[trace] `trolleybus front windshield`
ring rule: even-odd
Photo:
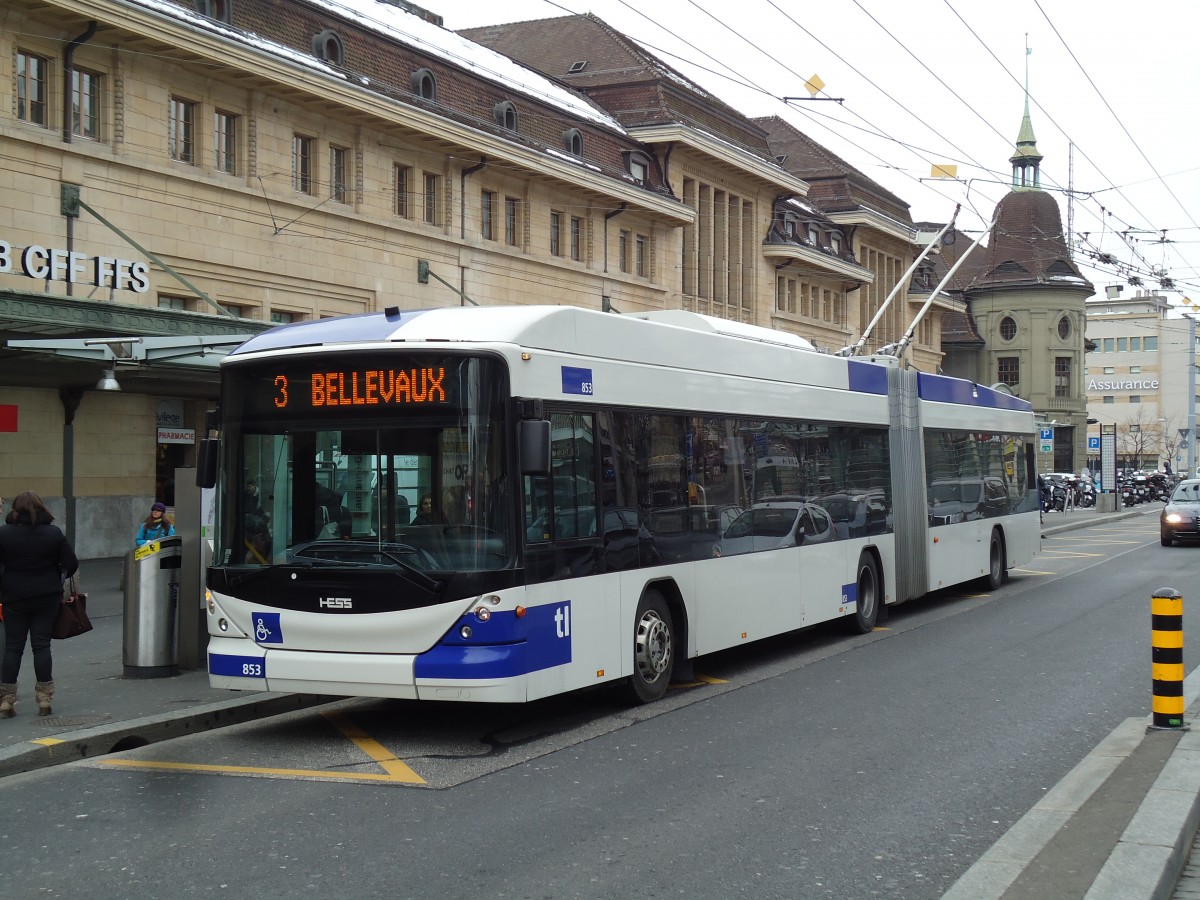
[[[496,359],[423,353],[372,352],[368,354],[310,355],[228,366],[223,373],[222,473],[214,566],[257,569],[281,564],[325,568],[392,568],[419,580],[430,572],[468,572],[505,568],[514,549],[507,492],[504,428],[506,381],[503,364]]]

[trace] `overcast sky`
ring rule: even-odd
[[[1194,46],[1200,30],[1200,3],[1195,0],[1090,0],[1010,0],[1005,4],[970,0],[833,0],[815,4],[781,0],[491,0],[423,0],[452,29],[546,18],[591,11],[748,116],[780,115],[909,203],[914,221],[946,221],[960,202],[959,226],[971,231],[984,227],[1011,182],[1010,158],[1023,116],[1025,65],[1029,62],[1032,121],[1042,162],[1043,186],[1056,192],[1067,228],[1067,186],[1074,187],[1075,258],[1102,296],[1105,285],[1125,284],[1125,297],[1138,289],[1126,283],[1132,274],[1157,289],[1161,275],[1174,279],[1173,304],[1187,294],[1200,305],[1200,150],[1195,108],[1200,92],[1200,64]],[[825,83],[823,95],[845,101],[782,101],[784,97],[808,97],[805,82],[816,73]],[[934,163],[957,165],[958,182],[928,181]],[[1096,266],[1098,253],[1111,254],[1118,264]]]

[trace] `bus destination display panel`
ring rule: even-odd
[[[426,411],[442,414],[463,412],[468,390],[469,372],[480,372],[469,363],[481,361],[457,357],[419,355],[356,357],[347,354],[337,358],[276,361],[273,365],[234,369],[230,374],[226,399],[241,407],[245,415],[263,419],[337,415],[341,412],[360,415],[366,414]],[[484,368],[490,369],[493,363],[484,361]]]

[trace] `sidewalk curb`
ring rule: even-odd
[[[1083,900],[1170,900],[1187,861],[1188,853],[1200,825],[1200,731],[1188,729],[1168,759],[1107,860],[1094,879]],[[1146,737],[1152,716],[1125,719],[965,872],[943,896],[943,900],[999,900],[1051,840],[1097,791],[1101,790],[1123,760],[1136,751]],[[1187,700],[1186,720],[1194,720],[1200,712],[1200,668],[1185,678],[1184,693]]]
[[[242,697],[141,718],[118,721],[75,731],[63,732],[0,750],[0,778],[123,750],[333,702],[340,698],[311,694],[257,693],[249,697]]]
[[[1135,509],[1109,513],[1096,513],[1096,517],[1104,517],[1090,520],[1083,518],[1051,525],[1049,519],[1043,518],[1041,533],[1043,537],[1050,535],[1089,527],[1106,522],[1118,521],[1148,514],[1153,510],[1147,509]],[[1162,507],[1156,507],[1153,511],[1157,511]],[[1044,515],[1055,515],[1053,512]]]
[[[1146,897],[1152,900],[1170,900],[1185,864],[1200,821],[1200,732],[1188,731],[1183,736],[1088,892],[1084,900],[1103,900],[1116,897],[1129,898]]]

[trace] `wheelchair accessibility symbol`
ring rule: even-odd
[[[279,613],[253,612],[252,618],[254,637],[255,642],[259,644],[283,644],[283,638]]]

